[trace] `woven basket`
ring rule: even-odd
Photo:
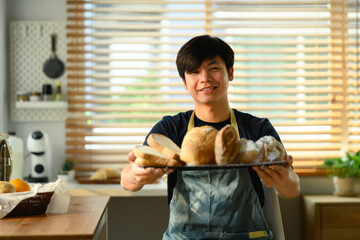
[[[18,203],[18,204],[10,213],[5,216],[7,217],[19,216],[34,215],[43,214],[46,212],[48,205],[49,204],[54,193],[53,191],[51,192],[44,192],[38,193],[34,196],[30,198],[25,199]]]

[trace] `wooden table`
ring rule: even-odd
[[[356,240],[360,239],[360,197],[342,197],[331,195],[304,195],[302,203],[302,220],[303,234],[302,239],[311,240]]]
[[[58,239],[107,239],[106,212],[110,197],[106,196],[78,197],[71,196],[68,212],[64,214],[47,214],[17,217],[12,217],[0,219],[0,239],[49,239],[53,240]]]

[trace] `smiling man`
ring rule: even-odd
[[[286,164],[282,166],[272,166],[261,169],[257,167],[237,169],[168,172],[168,197],[170,209],[170,216],[168,230],[163,234],[163,239],[248,239],[252,238],[265,239],[273,239],[273,235],[268,226],[262,212],[262,207],[265,201],[260,177],[266,186],[275,187],[280,196],[287,198],[297,197],[300,191],[298,176],[292,170],[292,157],[285,156]],[[170,138],[180,147],[189,126],[194,127],[209,125],[219,130],[223,127],[236,121],[240,137],[255,141],[264,136],[271,135],[280,142],[280,138],[268,119],[254,116],[229,107],[228,96],[229,83],[234,77],[234,53],[230,46],[218,38],[204,35],[193,38],[179,50],[176,62],[179,74],[186,89],[193,98],[195,106],[194,110],[180,113],[174,116],[166,116],[153,127],[150,133],[160,133]],[[129,155],[129,164],[123,170],[121,176],[121,183],[124,188],[131,191],[138,191],[145,185],[153,182],[164,174],[162,170],[151,168],[143,169],[134,163],[135,158],[132,151]]]

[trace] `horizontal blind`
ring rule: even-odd
[[[324,158],[338,156],[344,148],[355,148],[360,144],[356,136],[359,131],[358,110],[359,103],[358,86],[358,16],[356,1],[326,0],[320,1],[220,1],[204,0],[184,1],[160,0],[104,1],[68,0],[68,57],[67,61],[69,117],[66,122],[66,159],[74,162],[77,176],[84,176],[101,167],[123,167],[127,162],[127,154],[137,144],[141,144],[152,126],[165,115],[173,115],[193,108],[192,100],[184,88],[175,66],[176,54],[182,45],[194,36],[208,34],[221,38],[231,45],[235,53],[235,79],[230,83],[229,96],[231,107],[262,117],[268,117],[278,132],[287,150],[295,158],[294,167],[297,172],[303,174],[316,174]]]
[[[346,126],[348,130],[348,136],[346,136],[348,140],[344,145],[344,149],[348,151],[356,152],[360,150],[360,82],[360,74],[359,70],[360,64],[360,58],[359,54],[360,46],[360,17],[359,8],[360,0],[354,0],[352,1],[348,1],[348,28],[347,33],[348,37],[347,60],[347,66],[346,68],[349,74],[348,79],[347,87],[348,95],[346,118],[348,119],[348,126]]]

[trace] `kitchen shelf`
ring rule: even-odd
[[[43,101],[33,102],[27,101],[29,102],[16,102],[16,108],[19,109],[38,108],[52,108],[63,109],[67,108],[67,102],[65,101]]]

